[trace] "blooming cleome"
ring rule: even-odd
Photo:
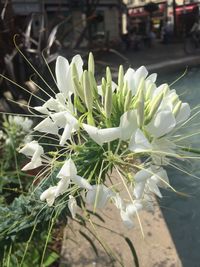
[[[83,61],[80,55],[74,56],[70,64],[66,58],[61,56],[57,58],[55,68],[56,84],[59,91],[42,105],[34,107],[35,111],[40,113],[43,118],[33,129],[53,142],[47,145],[40,143],[40,138],[25,145],[20,151],[30,158],[30,162],[22,168],[26,171],[39,167],[38,175],[44,174],[42,180],[44,190],[40,196],[40,201],[46,201],[47,205],[55,207],[61,198],[66,201],[71,215],[75,219],[78,207],[91,207],[95,210],[102,209],[110,202],[118,209],[122,220],[127,227],[131,228],[134,224],[134,216],[138,217],[139,210],[151,208],[154,196],[163,197],[160,188],[170,188],[174,190],[170,185],[166,168],[172,161],[186,157],[188,151],[182,149],[176,144],[175,133],[183,124],[187,123],[191,111],[188,104],[181,101],[175,90],[171,89],[168,84],[156,85],[157,73],[149,75],[147,69],[143,66],[135,70],[130,68],[125,72],[121,65],[119,69],[117,82],[113,81],[109,66],[106,69],[105,75],[99,83],[95,78],[95,66],[93,56],[90,52],[87,69],[83,69]],[[53,172],[56,178],[49,185],[44,185]]]

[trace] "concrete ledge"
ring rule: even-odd
[[[136,217],[135,220],[135,227],[130,230],[126,229],[121,220],[118,210],[109,204],[106,210],[98,214],[105,220],[105,224],[95,216],[90,216],[93,224],[87,223],[87,229],[81,226],[77,223],[71,220],[65,230],[65,236],[63,240],[62,259],[60,267],[68,266],[73,267],[90,267],[94,266],[101,267],[116,267],[120,266],[131,267],[135,266],[132,254],[129,247],[124,238],[127,237],[131,240],[135,248],[139,261],[139,267],[180,267],[182,266],[175,247],[161,212],[157,206],[154,213],[146,212],[139,213],[145,235],[143,239]],[[111,259],[106,253],[95,237],[91,233],[91,232],[95,233],[108,250],[110,254],[115,253],[123,265],[116,261]],[[87,235],[92,242],[94,243],[98,253],[98,257],[95,253],[89,241],[85,238],[81,232]]]
[[[181,68],[186,68],[184,67],[191,66],[189,67],[200,65],[200,56],[188,56],[190,57],[178,58],[173,60],[169,60],[152,64],[147,65],[146,68],[151,71],[155,71],[159,70],[166,71],[170,69],[170,71],[174,69]],[[172,67],[173,69],[171,69]]]

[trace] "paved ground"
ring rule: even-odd
[[[191,55],[187,55],[184,50],[182,43],[178,43],[165,45],[158,42],[150,48],[146,48],[140,51],[132,51],[130,50],[121,52],[121,55],[116,53],[115,49],[111,49],[109,53],[107,52],[101,52],[95,53],[95,57],[97,61],[101,66],[105,66],[110,65],[116,72],[119,64],[123,64],[126,68],[130,66],[134,68],[144,65],[151,71],[156,71],[160,72],[164,70],[170,69],[185,68],[188,66],[192,66],[200,64],[200,54]]]

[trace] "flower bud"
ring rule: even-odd
[[[111,72],[109,67],[106,67],[106,79],[107,83],[112,84],[112,77]]]
[[[82,113],[85,113],[86,111],[84,104],[83,106],[82,103],[80,101],[79,97],[75,95],[74,98],[74,104],[78,111]]]
[[[145,99],[148,100],[150,98],[153,86],[153,84],[150,84],[147,89],[146,92]]]
[[[75,63],[72,63],[71,68],[71,76],[74,77],[79,81],[79,78],[77,69]]]
[[[105,96],[106,88],[106,81],[104,77],[102,79],[102,83],[101,87],[102,91],[102,96],[104,97]]]
[[[128,90],[128,93],[126,94],[124,106],[124,112],[128,111],[130,107],[132,99],[132,94],[131,90]]]
[[[88,112],[87,117],[87,123],[90,125],[95,126],[94,118],[93,117],[92,112]]]
[[[140,90],[138,97],[137,104],[136,103],[137,109],[137,122],[139,127],[141,127],[143,125],[144,117],[144,97],[143,90]]]
[[[93,54],[91,52],[89,53],[88,64],[88,71],[92,73],[94,76],[95,71],[95,67]]]
[[[128,84],[126,80],[123,86],[122,93],[123,97],[124,96],[127,94],[128,90]]]
[[[154,115],[158,109],[163,99],[163,91],[162,91],[151,101],[150,106],[150,110],[149,115],[147,119],[148,122],[146,123],[150,122]]]
[[[143,92],[145,84],[145,81],[143,77],[140,81],[137,91],[135,96],[136,98],[136,100],[139,96],[141,91]]]
[[[106,87],[105,98],[104,107],[107,119],[108,118],[110,118],[112,110],[112,90],[111,83],[107,83]]]
[[[118,77],[118,90],[120,90],[120,92],[123,88],[124,80],[124,70],[122,65],[119,66]]]
[[[88,72],[89,76],[90,88],[91,86],[94,98],[98,98],[98,93],[96,81],[94,76],[92,72]]]
[[[93,98],[92,89],[90,86],[88,71],[86,69],[83,74],[83,81],[84,97],[85,103],[88,110],[88,111],[92,111]]]
[[[182,102],[179,100],[175,106],[173,110],[173,113],[175,117],[177,116],[181,108]]]
[[[163,96],[165,97],[169,91],[170,90],[168,84],[166,84],[163,90]]]
[[[84,99],[84,94],[83,89],[81,85],[75,76],[73,76],[72,79],[74,90],[76,95],[80,97],[83,102],[85,102]]]
[[[178,103],[179,99],[178,95],[175,95],[173,96],[171,101],[173,105],[176,105]]]

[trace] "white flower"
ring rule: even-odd
[[[157,137],[157,138],[167,134],[176,126],[176,120],[171,110],[161,110],[156,114],[149,124],[145,127],[150,134],[155,137]]]
[[[34,109],[43,114],[48,115],[49,115],[55,112],[59,112],[66,111],[67,109],[67,104],[66,99],[62,93],[59,93],[55,95],[56,98],[51,97],[41,106],[34,107]]]
[[[40,200],[43,201],[45,201],[46,199],[48,206],[52,206],[56,198],[56,191],[57,187],[56,186],[52,186],[50,187],[43,192],[40,196]]]
[[[76,199],[71,195],[69,195],[68,206],[69,209],[73,219],[75,219],[78,206],[77,207]]]
[[[120,120],[120,125],[117,127],[107,128],[103,129],[99,129],[96,127],[90,125],[84,124],[83,125],[84,130],[85,130],[94,141],[102,147],[103,143],[110,142],[114,140],[119,139],[125,140],[129,139],[134,131],[138,128],[137,121],[137,114],[136,110],[126,111],[121,117]]]
[[[143,208],[143,205],[141,201],[140,200],[136,200],[132,203],[128,204],[124,210],[121,210],[121,217],[123,222],[127,228],[132,228],[134,225],[133,220],[133,216],[139,211]]]
[[[52,186],[43,192],[40,198],[42,200],[46,200],[49,206],[52,205],[57,197],[63,194],[67,191],[69,186],[71,182],[77,185],[81,188],[83,188],[91,191],[92,187],[87,180],[82,177],[77,175],[77,170],[75,165],[72,159],[67,159],[64,164],[57,175],[57,176],[60,180],[57,185],[52,187]],[[75,205],[73,200],[71,198],[71,202],[69,202],[70,207],[68,208],[75,208],[74,204]],[[72,214],[73,213],[74,212],[70,210]]]
[[[56,61],[56,68],[55,68],[57,84],[59,90],[67,99],[71,93],[74,93],[73,85],[71,75],[71,63],[70,66],[68,60],[61,56],[58,56],[57,60]],[[72,63],[75,63],[78,73],[79,77],[80,77],[83,71],[82,69],[83,63],[82,59],[79,54],[72,58]]]
[[[34,169],[42,165],[42,160],[41,155],[44,154],[44,150],[43,150],[42,146],[39,145],[37,141],[32,141],[24,146],[19,152],[29,157],[32,157],[30,162],[26,165],[24,166],[22,170],[27,170]]]
[[[97,184],[99,185],[93,185],[91,189],[91,190],[88,191],[86,195],[86,203],[93,206],[93,207],[98,209],[100,208],[104,208],[108,200],[114,195],[111,189],[102,184]]]
[[[137,90],[141,80],[146,78],[148,74],[148,72],[144,66],[142,66],[135,71],[134,69],[130,68],[129,68],[125,74],[124,79],[128,83],[128,87],[132,92],[132,93],[134,96],[137,92]]]
[[[189,118],[191,111],[190,107],[188,103],[182,103],[180,110],[176,117],[176,122],[177,124],[185,121]]]
[[[125,205],[122,199],[119,194],[120,193],[116,193],[116,194],[112,196],[112,199],[114,203],[117,208],[117,209],[124,210],[125,209]]]
[[[64,145],[66,141],[67,140],[71,138],[71,134],[77,130],[78,128],[78,122],[76,118],[73,115],[66,111],[57,113],[51,115],[51,117],[53,121],[58,128],[64,129],[62,135],[60,139],[60,145]]]
[[[133,132],[135,132],[138,127],[137,118],[137,111],[135,110],[131,110],[126,112],[121,116],[120,121],[120,123],[119,127],[121,132],[120,137],[123,140],[127,140],[132,136]]]
[[[48,117],[42,121],[35,127],[34,128],[35,132],[36,131],[47,133],[53,134],[57,135],[58,133],[58,128],[56,124]]]
[[[78,128],[78,122],[77,120],[70,112],[66,111],[61,111],[63,112],[58,112],[50,115],[50,117],[48,117],[39,123],[34,129],[34,130],[51,134],[58,135],[58,131],[59,129],[63,129],[63,132],[60,138],[60,145],[64,145],[66,141],[67,140],[71,138],[71,134],[77,130]]]
[[[159,165],[166,165],[169,163],[169,159],[165,158],[168,156],[169,157],[175,157],[176,155],[175,153],[176,145],[165,137],[157,139],[157,138],[152,139],[151,144],[150,142],[146,137],[143,132],[139,129],[137,129],[137,130],[132,136],[130,140],[129,147],[130,150],[136,153],[146,153],[150,154],[154,164]]]
[[[137,153],[151,151],[152,149],[152,147],[150,143],[146,137],[144,136],[143,132],[139,129],[138,128],[132,136],[129,143],[129,149],[132,151]]]
[[[82,177],[78,175],[77,174],[77,170],[75,165],[73,161],[74,160],[68,159],[68,161],[67,159],[57,175],[57,178],[60,178],[64,185],[65,183],[67,188],[68,186],[66,185],[69,185],[70,181],[76,184],[80,187],[83,188],[88,189],[88,190],[92,188],[92,187],[87,180]],[[59,190],[57,194],[61,193],[60,192]],[[62,186],[61,189],[62,191]]]
[[[139,173],[138,171],[134,177],[135,182],[133,192],[136,198],[138,199],[142,198],[144,193],[146,193],[150,192],[155,193],[158,197],[162,197],[161,193],[158,187],[158,186],[166,188],[169,184],[169,182],[167,174],[165,170],[164,169],[160,167],[157,169],[150,167],[151,168],[140,170]]]
[[[109,142],[118,139],[120,135],[120,129],[119,127],[107,128],[103,129],[99,129],[96,127],[90,125],[84,124],[83,123],[83,127],[84,129],[95,142],[101,146],[102,146],[104,142]]]

